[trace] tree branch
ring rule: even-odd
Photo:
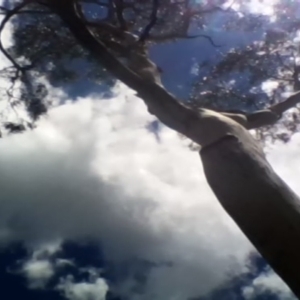
[[[263,110],[259,110],[252,113],[248,114],[242,111],[236,111],[236,113],[223,111],[222,114],[232,119],[240,124],[249,130],[259,128],[261,127],[275,124],[282,116],[285,111],[291,108],[296,106],[300,101],[300,90],[294,94],[290,96],[284,101],[271,106]]]
[[[82,3],[93,4],[100,5],[98,6],[108,7],[109,5],[108,3],[95,0],[81,0]]]
[[[204,146],[209,145],[223,136],[229,134],[236,136],[243,134],[247,134],[244,128],[237,123],[219,113],[206,109],[201,109],[196,112],[186,106],[169,93],[161,86],[153,82],[144,79],[132,71],[118,60],[105,46],[101,41],[95,37],[78,15],[76,5],[72,0],[51,0],[48,5],[53,10],[58,14],[80,44],[114,76],[138,93],[139,97],[143,99],[149,110],[152,113],[164,124],[189,138],[200,145]]]
[[[1,35],[6,24],[14,15],[18,14],[19,11],[29,4],[34,2],[31,0],[24,0],[23,2],[18,5],[13,9],[12,10],[8,10],[0,25],[0,50],[12,64],[16,69],[22,72],[27,70],[31,68],[32,66],[33,65],[29,65],[24,67],[20,66],[6,50],[2,44]]]
[[[127,24],[123,16],[124,5],[123,0],[113,0],[118,21],[120,25],[120,28],[124,30],[127,30]]]
[[[61,18],[70,30],[74,36],[86,49],[90,51],[93,56],[98,59],[101,64],[115,76],[126,84],[131,88],[137,91],[145,100],[148,106],[161,106],[160,98],[164,98],[165,106],[163,110],[158,113],[158,117],[169,126],[181,132],[186,132],[184,126],[180,127],[178,120],[174,122],[169,115],[168,111],[168,107],[171,106],[176,110],[176,116],[182,119],[186,119],[186,113],[191,111],[182,104],[178,103],[175,98],[164,89],[155,83],[147,82],[142,79],[114,57],[99,40],[93,36],[93,33],[89,31],[84,22],[78,16],[71,0],[67,0],[63,1],[59,0],[51,0],[52,5],[51,6]]]
[[[207,39],[213,47],[221,47],[224,45],[219,45],[214,42],[212,38],[208,35],[202,34],[192,35],[182,34],[177,32],[173,32],[173,33],[164,34],[160,35],[149,35],[149,37],[147,39],[150,41],[161,42],[168,41],[176,39],[192,39],[201,37]]]
[[[276,113],[280,115],[284,113],[287,110],[295,106],[300,103],[300,91],[298,91],[290,96],[285,100],[282,102],[281,102],[269,107],[268,109],[271,111]]]
[[[47,11],[30,10],[29,9],[27,10],[21,10],[14,13],[17,14],[21,14],[25,13],[34,14],[51,14],[51,12]],[[11,10],[6,8],[2,6],[0,6],[0,10],[4,10],[0,14],[6,14],[10,12],[11,12]]]
[[[151,16],[150,17],[150,21],[144,29],[144,30],[140,36],[139,40],[140,42],[144,42],[148,37],[150,33],[150,32],[155,25],[157,21],[157,14],[159,6],[159,0],[153,0]]]

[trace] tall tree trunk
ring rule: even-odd
[[[164,124],[186,136],[203,147],[201,153],[205,174],[208,182],[221,204],[262,255],[300,299],[300,200],[276,174],[266,160],[262,150],[246,129],[231,118],[219,113],[201,108],[198,112],[190,110],[162,87],[152,82],[147,82],[122,64],[106,48],[89,30],[77,15],[73,0],[51,0],[49,5],[60,17],[80,44],[109,71],[115,76],[137,92],[154,115]],[[285,102],[284,107],[281,105],[271,108],[277,113],[282,111],[289,103]],[[299,98],[295,96],[291,99],[295,102]]]
[[[274,171],[266,160],[262,151],[253,151],[253,147],[247,143],[242,142],[235,136],[226,136],[216,142],[202,149],[200,153],[207,181],[221,204],[253,244],[279,276],[285,281],[298,298],[300,297],[300,199]]]

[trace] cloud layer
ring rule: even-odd
[[[36,248],[52,241],[71,239],[76,240],[89,238],[100,242],[106,257],[116,262],[137,258],[157,263],[172,262],[172,267],[165,265],[151,271],[148,278],[144,299],[170,299],[175,296],[181,299],[202,295],[216,287],[232,276],[245,271],[245,258],[253,248],[232,221],[224,212],[206,183],[198,154],[189,150],[187,140],[182,140],[174,131],[161,127],[159,142],[154,133],[147,129],[154,118],[148,114],[143,102],[133,96],[131,92],[121,86],[116,92],[118,96],[110,100],[91,98],[70,102],[51,110],[48,117],[43,119],[36,130],[2,139],[0,145],[0,187],[1,191],[0,208],[0,243],[5,245],[14,240],[20,240]],[[300,168],[295,167],[292,172],[286,168],[288,160],[293,159],[293,166],[299,157],[296,150],[300,139],[296,134],[290,146],[278,146],[270,151],[270,157],[278,171],[295,187]],[[41,271],[47,277],[52,271],[46,261],[40,262],[33,258],[27,265],[27,272],[32,278]],[[133,278],[121,288],[126,290]],[[73,283],[69,280],[68,287],[73,288]]]

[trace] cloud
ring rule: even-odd
[[[23,272],[25,276],[29,281],[29,287],[32,288],[44,288],[46,284],[49,280],[54,274],[55,272],[53,267],[49,261],[45,260],[31,260],[27,262],[26,262],[23,267]]]
[[[45,288],[50,279],[54,276],[58,268],[63,267],[68,264],[72,264],[72,262],[65,260],[54,258],[54,257],[61,249],[59,241],[51,241],[53,242],[44,243],[39,245],[35,245],[35,250],[31,248],[30,254],[28,258],[22,261],[21,266],[19,272],[27,279],[28,283],[28,287],[34,289],[40,289]]]
[[[102,278],[98,278],[91,282],[86,282],[74,283],[72,276],[69,276],[62,280],[58,287],[58,291],[59,289],[67,299],[72,300],[105,300],[105,297],[108,290],[108,287],[106,283]]]
[[[76,240],[88,238],[99,241],[107,258],[116,262],[137,258],[157,263],[172,262],[172,266],[166,265],[151,269],[146,286],[144,299],[150,299],[154,294],[157,299],[169,299],[174,296],[183,299],[204,294],[224,282],[230,276],[246,271],[245,258],[253,248],[233,222],[222,209],[206,183],[198,154],[189,150],[187,146],[188,141],[180,139],[175,131],[162,127],[159,142],[147,126],[154,118],[148,114],[144,104],[121,86],[117,97],[111,100],[85,99],[67,103],[51,110],[48,117],[41,120],[37,129],[20,135],[13,135],[1,140],[0,153],[1,198],[0,203],[0,236],[3,246],[14,240],[20,240],[38,249],[45,243],[57,240]],[[286,170],[286,160],[291,159],[290,153],[295,153],[300,141],[295,134],[293,145],[279,146],[271,151],[270,158],[294,185],[300,170],[293,159],[294,170]],[[49,266],[44,260],[32,260],[25,269],[31,279],[39,273],[46,277],[52,275]],[[134,278],[129,278],[121,289],[125,289]]]
[[[194,295],[207,291],[223,280],[229,271],[237,273],[243,269],[243,261],[251,246],[241,234],[232,221],[223,211],[210,190],[204,179],[198,154],[186,148],[187,141],[180,139],[176,133],[166,128],[161,129],[160,142],[145,126],[154,119],[148,113],[143,103],[124,90],[120,96],[110,100],[84,99],[55,108],[40,123],[36,130],[2,139],[0,145],[0,175],[2,179],[0,185],[2,195],[0,203],[0,230],[3,234],[2,244],[14,240],[21,240],[29,244],[38,244],[54,240],[91,238],[100,242],[107,257],[116,261],[137,258],[158,262],[171,261],[176,262],[173,268],[159,268],[151,273],[149,284],[149,290],[158,289],[157,293],[166,296],[180,283],[185,284],[180,287],[181,293]]]
[[[276,295],[277,295],[283,300],[296,299],[292,294],[290,290],[287,286],[274,272],[269,271],[267,272],[262,274],[258,277],[254,279],[250,286],[243,288],[243,294],[246,300],[254,299],[260,294],[267,291],[272,292]]]

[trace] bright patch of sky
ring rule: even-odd
[[[275,13],[274,6],[279,3],[280,0],[252,0],[248,1],[234,1],[230,3],[233,3],[229,6],[233,9],[237,11],[248,12],[256,14],[268,16],[270,17],[270,21],[275,21],[276,17]]]
[[[280,1],[278,0],[250,0],[252,1],[248,1],[248,2],[246,5],[251,13],[255,13],[260,14],[272,16],[274,13],[274,9],[273,7]]]

